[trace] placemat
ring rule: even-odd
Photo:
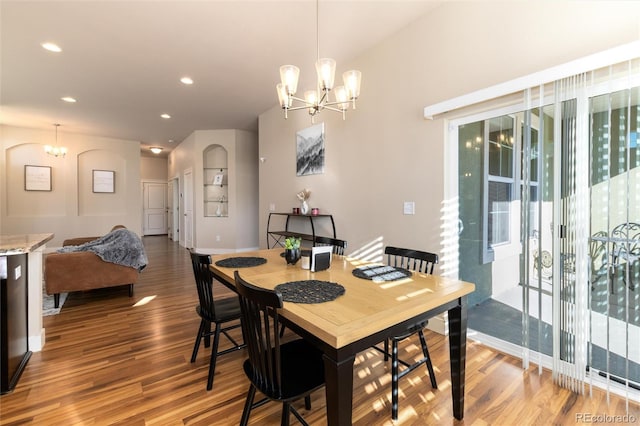
[[[352,271],[353,275],[359,278],[371,280],[377,282],[393,281],[405,278],[411,276],[412,272],[406,269],[397,267],[382,265],[370,265],[356,268]]]
[[[277,285],[274,290],[282,294],[283,300],[289,302],[310,304],[326,302],[334,300],[345,293],[344,287],[339,284],[326,281],[314,280],[304,280],[302,281],[293,281]]]
[[[267,262],[267,259],[260,257],[232,257],[216,261],[216,266],[233,268],[237,268],[252,267],[261,265]]]

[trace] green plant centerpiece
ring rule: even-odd
[[[301,248],[300,250],[301,242],[301,238],[295,237],[287,237],[284,242],[285,252],[285,257],[287,264],[295,265],[301,256]]]

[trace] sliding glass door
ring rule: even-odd
[[[640,88],[633,78],[619,78],[612,68],[602,72],[581,75],[525,91],[520,103],[452,121],[450,139],[456,144],[459,235],[457,239],[459,278],[476,283],[476,292],[470,296],[469,325],[474,336],[505,351],[521,356],[525,367],[532,361],[541,366],[553,368],[555,379],[580,392],[588,375],[590,382],[604,380],[605,386],[639,397],[637,392],[640,381],[640,168]]]

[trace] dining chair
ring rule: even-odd
[[[279,333],[280,321],[278,309],[283,307],[282,295],[272,290],[257,287],[247,282],[235,271],[235,281],[239,296],[242,315],[242,325],[249,356],[243,366],[246,375],[251,382],[242,415],[240,425],[247,425],[252,409],[269,401],[277,401],[283,403],[281,425],[289,425],[290,412],[304,425],[308,425],[291,403],[304,397],[306,410],[311,409],[310,393],[324,386],[324,365],[321,351],[304,339],[297,339],[282,344]],[[256,391],[260,391],[266,397],[254,403]]]
[[[239,302],[237,297],[215,298],[213,292],[213,276],[210,270],[211,259],[210,255],[200,254],[190,250],[190,254],[193,267],[199,302],[196,311],[201,319],[191,358],[191,363],[195,362],[201,341],[205,337],[205,348],[210,346],[210,336],[214,336],[211,353],[207,385],[207,390],[212,390],[217,357],[244,348],[246,344],[237,342],[227,332],[241,327],[240,321],[241,315]],[[218,351],[221,333],[234,345],[226,350]],[[215,323],[215,330],[211,331],[211,325]]]
[[[425,364],[427,369],[432,387],[437,390],[437,384],[433,367],[423,330],[429,321],[425,320],[410,326],[404,333],[392,337],[384,341],[384,351],[377,347],[375,348],[383,352],[385,361],[389,359],[389,340],[391,341],[392,383],[392,419],[395,421],[398,417],[398,383],[400,379],[423,364]],[[433,253],[410,249],[387,246],[385,250],[388,265],[407,269],[426,274],[432,274],[435,266],[438,262],[438,255]],[[408,362],[399,359],[398,348],[399,342],[418,334],[423,354],[421,360]],[[403,365],[404,369],[400,371],[399,364]]]
[[[316,236],[314,240],[314,245],[319,246],[329,246],[329,245],[333,246],[333,253],[339,255],[344,255],[344,251],[347,246],[347,242],[344,240],[328,237],[320,236]]]
[[[621,269],[621,275],[624,286],[629,288],[630,291],[635,291],[635,286],[632,279],[639,274],[636,269],[640,260],[640,224],[631,222],[627,222],[614,227],[611,234],[612,240],[614,241],[612,249],[612,262],[614,272]],[[627,284],[627,275],[629,275],[629,281]]]
[[[609,262],[607,250],[608,234],[606,231],[599,231],[592,235],[589,241],[589,256],[591,265],[590,278],[592,292],[599,291],[603,286],[600,284],[604,284],[604,293],[606,293],[606,285],[609,280]],[[613,287],[611,287],[611,291],[613,294]]]

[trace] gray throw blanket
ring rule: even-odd
[[[137,234],[127,229],[121,228],[108,233],[104,236],[92,241],[76,246],[66,246],[57,250],[58,253],[65,253],[83,251],[90,251],[96,254],[104,261],[134,268],[141,272],[146,266],[148,261],[142,241]]]

